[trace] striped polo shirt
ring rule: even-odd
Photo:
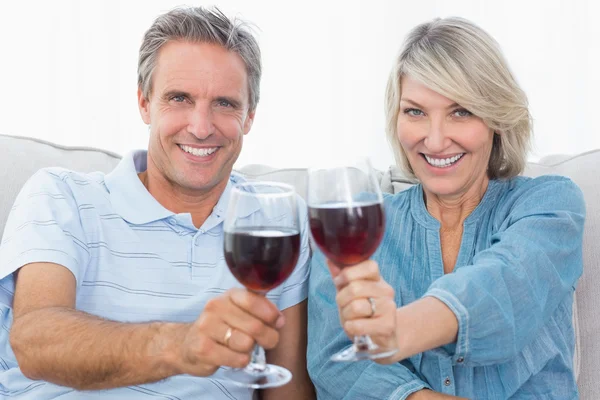
[[[161,206],[144,187],[137,174],[146,169],[147,151],[137,151],[125,156],[112,173],[83,174],[59,168],[49,168],[38,171],[25,185],[18,196],[9,216],[0,247],[0,398],[43,400],[58,398],[62,400],[81,399],[252,399],[252,390],[241,388],[219,379],[222,368],[209,378],[179,375],[154,383],[101,391],[81,392],[42,381],[31,381],[21,373],[9,343],[9,334],[12,322],[13,272],[26,264],[34,262],[52,262],[63,266],[72,272],[77,282],[76,309],[108,319],[125,322],[143,322],[154,321],[191,322],[197,319],[207,301],[233,287],[241,287],[226,266],[223,253],[223,221],[232,185],[244,180],[240,175],[232,174],[226,188],[210,215],[199,229],[194,226],[190,213],[175,214]],[[303,301],[307,295],[307,287],[309,252],[305,205],[299,197],[301,221],[302,249],[296,270],[282,285],[268,293],[267,297],[282,310]],[[257,218],[259,210],[248,210]]]

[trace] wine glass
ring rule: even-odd
[[[289,185],[271,182],[246,182],[236,186],[232,189],[224,224],[224,256],[229,269],[235,278],[250,291],[263,295],[283,282],[291,275],[299,258],[301,239],[295,189]],[[289,382],[292,376],[291,372],[282,367],[266,363],[264,349],[256,343],[249,365],[242,369],[231,369],[224,371],[224,376],[238,385],[257,389],[281,386]]]
[[[331,167],[311,168],[308,173],[308,208],[310,228],[313,240],[325,256],[341,268],[359,263],[368,259],[376,250],[382,239],[385,227],[383,204],[383,197],[373,170],[368,160],[364,159],[347,165]],[[334,361],[355,361],[369,359],[385,358],[393,354],[398,350],[378,347],[368,336],[355,336],[352,345],[335,354],[330,358]]]

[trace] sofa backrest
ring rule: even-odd
[[[119,155],[104,150],[82,147],[68,147],[58,145],[38,139],[0,135],[0,148],[5,152],[0,164],[0,212],[0,233],[3,232],[7,217],[17,195],[24,183],[38,170],[45,167],[57,166],[83,172],[103,171],[108,172],[114,168],[120,159]]]
[[[600,370],[600,313],[596,311],[595,306],[600,294],[600,251],[597,245],[600,239],[600,149],[575,156],[552,155],[537,163],[528,163],[525,176],[538,176],[544,174],[557,174],[567,176],[574,180],[582,190],[586,200],[587,214],[584,238],[584,272],[577,289],[576,310],[577,349],[576,368],[579,372],[578,383],[582,399],[600,399],[600,382],[596,379]],[[58,166],[84,172],[100,171],[108,172],[114,168],[120,159],[119,155],[103,150],[81,147],[66,147],[35,139],[0,135],[0,149],[4,150],[4,156],[0,162],[0,234],[4,229],[5,223],[15,198],[23,184],[34,172],[43,167]],[[277,169],[262,165],[247,165],[238,171],[249,178],[285,182],[294,185],[301,196],[306,197],[306,170],[301,168],[291,169]],[[412,182],[405,178],[398,168],[391,166],[388,170],[377,172],[383,192],[395,193],[410,186]]]

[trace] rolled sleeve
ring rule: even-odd
[[[463,305],[459,299],[450,292],[442,289],[437,289],[435,288],[428,291],[426,295],[436,298],[444,303],[456,316],[458,323],[458,332],[454,350],[450,355],[454,364],[469,364],[469,316],[468,309]]]

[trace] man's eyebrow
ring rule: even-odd
[[[163,93],[161,97],[164,99],[169,99],[173,97],[180,96],[191,98],[191,95],[187,92],[180,90],[172,89],[174,90],[169,90]]]

